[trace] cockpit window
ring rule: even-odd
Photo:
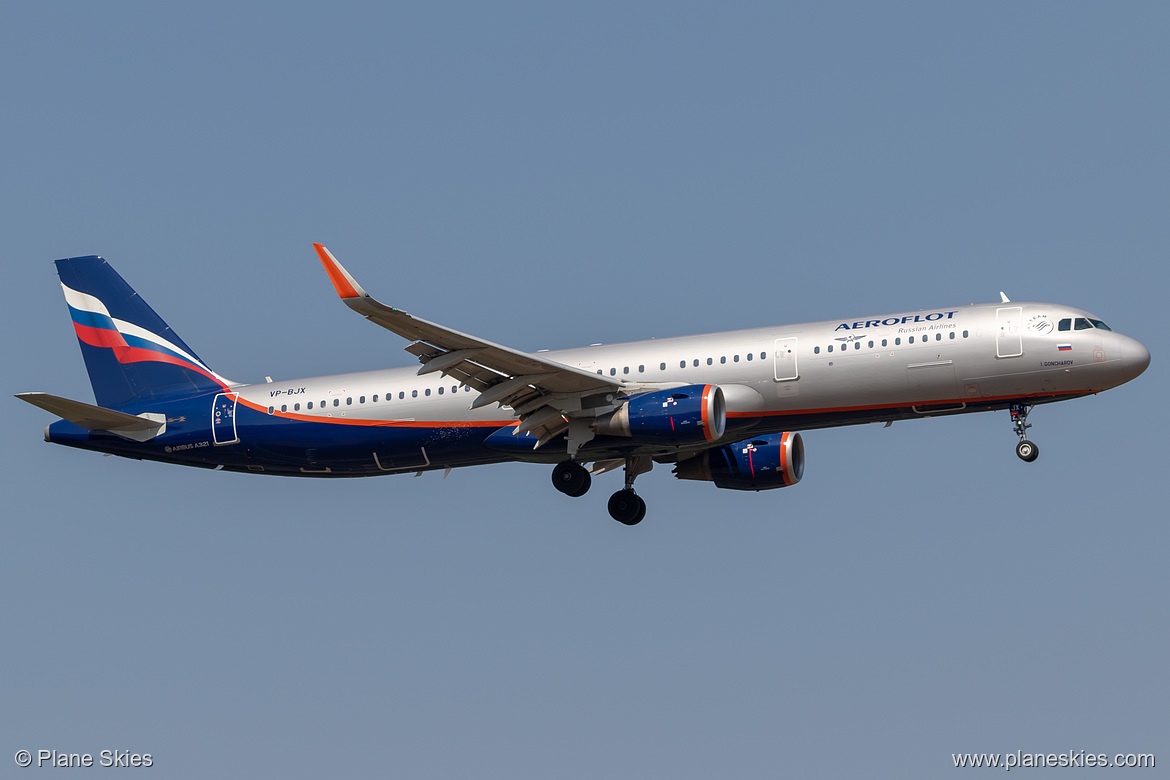
[[[1059,321],[1058,326],[1058,331],[1069,331],[1071,328],[1072,322],[1071,318],[1064,318]]]
[[[1080,330],[1091,329],[1094,327],[1087,318],[1079,317],[1075,319],[1075,324],[1074,326],[1075,330]]]
[[[1112,331],[1103,321],[1095,319],[1090,318],[1089,322],[1090,321],[1094,327],[1098,329],[1102,329],[1108,331]]]

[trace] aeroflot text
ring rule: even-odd
[[[870,328],[880,326],[890,326],[915,322],[931,322],[943,319],[951,319],[958,309],[944,312],[934,312],[926,315],[918,314],[899,317],[891,317],[883,319],[874,319],[849,323],[841,323],[834,331]]]

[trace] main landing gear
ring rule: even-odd
[[[1037,459],[1039,452],[1037,445],[1026,439],[1026,430],[1032,426],[1026,422],[1031,407],[1020,403],[1013,403],[1010,407],[1010,413],[1014,431],[1020,440],[1016,447],[1016,455],[1025,462],[1031,462]]]
[[[612,495],[608,503],[609,514],[616,520],[626,525],[637,525],[646,515],[646,503],[633,491],[633,483],[637,475],[649,471],[653,464],[651,458],[638,456],[625,459],[625,487]],[[589,489],[591,484],[591,473],[576,461],[568,460],[560,463],[553,469],[552,480],[557,490],[571,497],[583,496]],[[604,470],[616,467],[621,461],[606,463]]]
[[[608,503],[608,510],[612,518],[628,526],[632,526],[641,522],[646,513],[646,502],[633,491],[634,480],[639,474],[647,472],[652,468],[653,462],[649,457],[641,456],[627,458],[624,465],[625,479],[625,487],[612,495]]]
[[[568,460],[560,463],[553,469],[552,480],[557,490],[571,497],[580,497],[588,491],[591,485],[591,476],[588,470],[576,461]]]

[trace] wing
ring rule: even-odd
[[[423,362],[418,375],[441,372],[481,392],[470,407],[477,408],[494,403],[511,408],[520,419],[516,434],[533,433],[538,447],[561,433],[569,431],[571,441],[582,443],[593,436],[585,431],[588,419],[614,408],[614,398],[625,390],[624,382],[474,337],[413,316],[404,311],[381,303],[371,297],[322,244],[314,243],[314,247],[337,292],[347,306],[373,322],[411,341],[405,349]],[[570,443],[570,452],[577,451]]]

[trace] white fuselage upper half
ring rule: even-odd
[[[626,396],[654,389],[713,383],[724,389],[729,420],[772,418],[765,429],[793,430],[962,410],[972,404],[983,410],[1000,401],[1030,399],[1039,403],[1099,392],[1135,378],[1149,364],[1149,353],[1139,341],[1112,331],[1087,312],[1056,304],[1005,302],[614,344],[541,352],[539,357],[621,381]],[[438,373],[420,376],[417,368],[398,368],[233,387],[242,401],[275,415],[298,418],[364,421],[508,423],[515,420],[512,410],[493,405],[471,410],[478,392]]]

